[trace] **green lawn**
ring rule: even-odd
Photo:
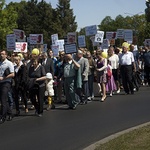
[[[150,125],[147,126],[143,127],[142,127],[138,129],[136,129],[128,133],[126,133],[114,139],[109,141],[109,142],[102,144],[98,145],[95,150],[150,150]]]

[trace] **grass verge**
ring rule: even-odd
[[[150,150],[150,125],[147,126],[143,127],[142,127],[138,129],[136,129],[128,133],[126,133],[114,139],[113,139],[106,143],[98,145],[95,150]]]

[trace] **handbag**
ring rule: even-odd
[[[112,75],[112,71],[111,73],[110,69],[107,69],[107,79],[110,80]]]

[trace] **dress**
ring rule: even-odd
[[[105,69],[101,71],[97,71],[97,82],[100,83],[106,83],[107,82],[106,71]],[[104,65],[104,59],[103,61],[97,60],[97,69],[99,69],[103,67]]]
[[[114,79],[113,75],[111,73],[111,76],[107,77],[106,90],[108,92],[114,91],[117,90],[117,89]],[[109,64],[107,67],[107,71],[108,70],[112,72],[111,66]]]

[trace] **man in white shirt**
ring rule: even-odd
[[[133,88],[134,88],[132,79],[133,73],[133,71],[136,71],[136,67],[135,65],[133,53],[128,51],[129,47],[129,44],[126,42],[125,41],[122,45],[122,53],[119,57],[119,65],[122,81],[124,90],[126,94],[129,94],[131,91],[131,94],[134,94]]]
[[[6,119],[7,114],[8,115],[8,119],[6,120],[11,121],[12,119],[12,112],[8,104],[8,93],[11,87],[11,78],[14,77],[14,66],[12,62],[7,59],[7,52],[4,50],[3,49],[0,53],[0,58],[1,56],[0,61],[0,97],[1,107],[1,111],[0,124],[4,123]]]

